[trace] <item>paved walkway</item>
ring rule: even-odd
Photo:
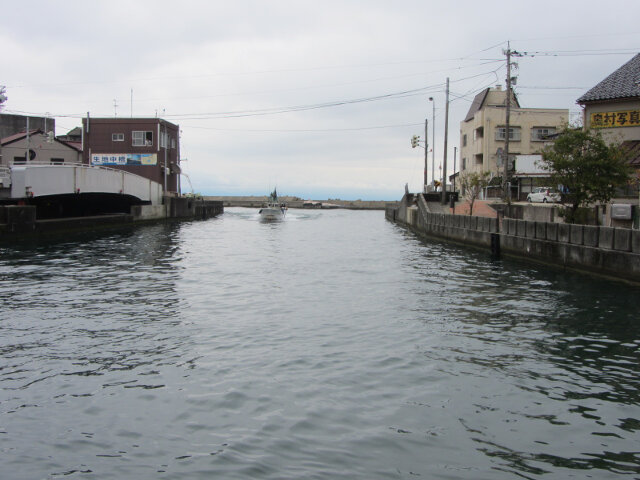
[[[497,213],[494,209],[489,206],[492,201],[475,200],[473,207],[473,215],[477,216],[495,218],[497,217]],[[470,204],[467,200],[460,202],[456,203],[455,210],[455,215],[469,215]],[[448,208],[449,213],[453,213],[452,209]]]

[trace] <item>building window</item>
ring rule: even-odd
[[[557,132],[555,127],[534,127],[531,131],[531,141],[544,141],[549,139],[549,136],[553,135]]]
[[[482,166],[484,162],[483,161],[483,156],[482,154],[478,154],[476,155],[475,156],[475,164],[478,165]]]
[[[465,158],[463,158],[462,161],[462,170],[466,170],[467,159]]]
[[[117,142],[124,141],[124,133],[113,133],[112,136],[112,141]]]
[[[483,127],[479,127],[474,130],[474,141],[476,141],[483,138],[484,134],[484,129]]]
[[[509,141],[521,141],[521,131],[520,127],[509,127]],[[496,127],[496,141],[504,141],[506,138],[506,127]]]
[[[51,164],[56,165],[60,165],[64,164],[64,158],[51,158]]]
[[[132,146],[153,146],[153,131],[132,131]]]
[[[168,135],[168,133],[162,132],[160,135],[160,147],[163,148],[168,148],[175,149],[176,147],[176,142],[175,138]]]
[[[462,146],[465,147],[467,146],[467,134],[464,134],[463,137],[462,142]]]
[[[25,156],[15,156],[13,162],[14,165],[23,165],[26,163],[25,158]]]

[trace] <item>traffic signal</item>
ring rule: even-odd
[[[416,135],[414,135],[411,140],[411,142],[412,148],[416,148],[418,146],[420,138],[420,136]]]

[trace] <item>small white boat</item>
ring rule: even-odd
[[[258,211],[260,215],[262,220],[280,220],[284,218],[287,210],[285,204],[279,201],[276,189],[270,194],[267,204]]]

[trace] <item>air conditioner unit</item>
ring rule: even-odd
[[[632,220],[632,204],[612,204],[611,209],[611,218],[619,220]]]

